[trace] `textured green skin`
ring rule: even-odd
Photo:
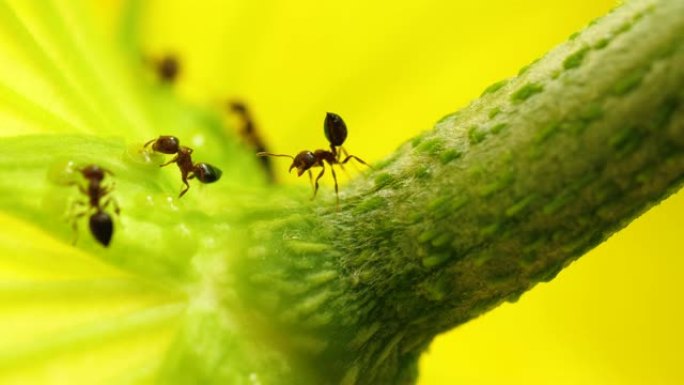
[[[365,177],[345,187],[339,212],[322,204],[314,215],[282,213],[277,221],[256,219],[243,236],[253,241],[233,267],[244,306],[256,307],[258,315],[249,320],[269,332],[284,330],[290,338],[279,342],[279,348],[298,358],[321,376],[314,384],[410,384],[415,382],[417,357],[435,336],[475,317],[505,301],[513,301],[537,283],[552,279],[560,270],[681,185],[684,175],[684,3],[679,1],[635,1],[613,12],[509,81],[489,88],[480,100],[440,121],[434,129],[400,148],[397,153]]]
[[[468,107],[439,121],[435,129],[405,144],[373,170],[343,188],[338,211],[333,197],[304,203],[304,191],[266,186],[259,179],[256,159],[225,133],[217,119],[179,105],[164,93],[139,97],[152,119],[132,124],[140,138],[109,138],[131,115],[106,106],[106,93],[96,93],[110,82],[92,88],[110,124],[100,127],[98,119],[88,120],[83,129],[96,127],[99,135],[42,136],[1,139],[0,210],[33,222],[68,242],[72,236],[70,226],[62,219],[69,202],[78,192],[45,178],[60,160],[99,164],[114,171],[115,195],[122,208],[111,247],[107,251],[82,234],[78,247],[182,297],[186,303],[157,318],[174,318],[183,326],[157,377],[162,384],[365,385],[414,384],[418,357],[435,336],[481,314],[504,301],[513,301],[538,282],[549,280],[572,261],[681,185],[684,169],[684,2],[671,0],[637,0],[603,18],[542,59],[521,70],[518,77],[492,85]],[[201,187],[195,183],[183,200],[170,200],[181,188],[175,168],[159,169],[160,159],[144,162],[135,157],[143,142],[159,134],[156,126],[187,139],[201,132],[205,144],[195,147],[197,158],[221,166],[225,175],[220,183]],[[78,131],[28,99],[18,99],[0,89],[0,94],[28,118],[59,131]],[[32,362],[35,356],[13,352],[13,360]]]

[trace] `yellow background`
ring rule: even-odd
[[[565,1],[528,0],[379,2],[350,0],[342,1],[214,1],[158,0],[148,2],[143,23],[143,47],[155,55],[173,51],[181,56],[184,70],[177,92],[198,103],[216,103],[226,98],[240,98],[249,102],[272,151],[290,153],[324,146],[321,123],[325,111],[335,111],[346,119],[350,133],[346,148],[367,160],[378,161],[406,139],[430,127],[438,118],[464,105],[489,84],[509,76],[615,5],[615,0],[587,0]],[[684,344],[684,318],[680,296],[684,291],[684,256],[679,239],[684,232],[684,194],[679,194],[651,211],[564,271],[552,283],[538,286],[512,306],[508,304],[437,339],[421,363],[421,385],[472,384],[684,384],[681,348]],[[113,31],[117,1],[101,1],[105,30]],[[286,173],[287,164],[279,164],[281,182],[299,183]]]

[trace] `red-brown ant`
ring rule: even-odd
[[[306,150],[299,153],[295,156],[284,154],[277,154],[265,152],[257,153],[257,156],[263,157],[263,156],[286,157],[291,158],[293,161],[288,171],[290,172],[296,167],[298,176],[301,176],[306,170],[313,183],[313,177],[310,169],[313,167],[322,167],[321,171],[315,179],[314,187],[313,200],[316,196],[320,178],[325,174],[325,163],[329,164],[334,181],[336,197],[339,205],[339,199],[338,184],[336,174],[333,165],[338,165],[342,166],[352,159],[369,167],[372,167],[357,156],[347,154],[345,150],[341,147],[347,136],[347,128],[345,123],[339,115],[327,112],[324,122],[324,133],[330,145],[330,151],[321,149],[313,151]],[[341,161],[341,151],[345,152],[346,157]]]
[[[115,201],[111,198],[102,201],[112,191],[112,187],[106,187],[101,184],[106,174],[113,175],[111,171],[92,164],[77,169],[88,183],[86,187],[77,182],[68,183],[78,187],[79,191],[88,197],[87,209],[84,211],[74,216],[72,226],[75,234],[77,234],[77,220],[86,215],[90,214],[89,225],[91,233],[97,241],[107,248],[113,235],[113,224],[112,217],[105,210],[111,202],[114,206],[115,213],[118,215],[120,210]],[[76,202],[77,205],[87,205],[83,202]]]
[[[144,144],[144,147],[152,146],[153,151],[165,154],[175,154],[175,156],[169,161],[160,165],[161,168],[175,162],[178,166],[181,172],[182,180],[186,187],[180,191],[179,198],[183,196],[188,191],[189,187],[188,179],[196,178],[202,183],[206,184],[215,182],[219,180],[222,174],[221,170],[207,163],[193,163],[191,156],[193,150],[188,147],[180,145],[179,139],[173,136],[161,136],[156,139],[151,140]]]

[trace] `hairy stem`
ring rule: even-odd
[[[332,205],[304,213],[299,210],[254,214],[240,233],[245,249],[231,266],[241,306],[252,308],[248,323],[268,336],[276,331],[280,338],[274,346],[298,356],[320,376],[316,381],[333,384],[413,384],[417,357],[435,336],[485,312],[504,301],[513,301],[537,283],[550,280],[565,266],[680,186],[684,171],[684,2],[646,0],[629,2],[526,69],[517,78],[491,86],[482,97],[463,110],[440,121],[435,129],[406,144],[380,166],[347,188],[339,212]]]

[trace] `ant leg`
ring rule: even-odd
[[[76,200],[70,202],[70,206],[66,214],[64,215],[68,218],[70,217],[72,218],[77,213],[78,209],[83,208],[87,206],[87,203],[82,201]]]
[[[321,171],[317,177],[315,181],[315,184],[314,193],[311,199],[311,200],[315,199],[319,185],[319,181],[324,174],[325,172],[325,168],[324,163],[321,163],[322,170]]]
[[[70,186],[77,186],[78,190],[85,195],[88,195],[88,192],[86,188],[80,183],[76,182],[70,182],[65,185]]]
[[[114,208],[114,211],[117,216],[120,215],[120,207],[116,199],[112,198],[111,198],[107,201],[109,202],[110,200]]]
[[[107,199],[102,206],[102,208],[103,210],[107,208],[110,203],[111,203],[114,208],[114,213],[115,211],[116,215],[120,215],[120,206],[119,206],[117,201],[113,198],[111,197]]]
[[[110,182],[108,186],[104,187],[102,187],[102,191],[101,196],[103,197],[114,191],[116,184],[114,181]]]
[[[340,146],[339,149],[340,149],[338,155],[339,155],[337,159],[338,163],[337,163],[340,167],[345,173],[348,177],[350,176],[349,172],[346,169],[343,162],[341,162],[342,158],[342,153],[346,158],[350,157],[348,152],[344,147]],[[359,167],[355,164],[354,167],[356,171],[360,171]]]
[[[72,232],[73,234],[72,245],[76,245],[76,243],[78,239],[78,220],[86,215],[87,215],[88,211],[84,211],[76,215],[72,218]]]
[[[309,170],[311,169],[307,170],[310,181],[312,187],[312,189],[314,185],[313,176],[311,170]]]
[[[120,207],[116,199],[110,198],[114,207],[114,211],[117,216],[120,215],[120,211],[121,211]]]
[[[179,197],[180,198],[189,190],[190,186],[188,182],[186,177],[183,177],[182,180],[186,187],[180,192]]]
[[[331,164],[330,166],[332,174],[334,181],[335,190],[336,196],[336,202],[337,208],[339,211],[339,200],[338,183],[335,171],[333,165]]]
[[[160,165],[159,167],[163,167],[173,163],[177,161],[178,157],[177,155],[174,157],[169,161]]]
[[[350,160],[353,159],[360,163],[361,163],[372,169],[373,167],[368,164],[360,158],[354,155],[348,155],[341,164],[345,164],[346,163]]]
[[[349,155],[349,154],[345,148],[341,146],[340,145],[341,152],[345,155],[343,156],[348,157]]]
[[[88,210],[86,202],[80,201],[72,201],[68,210],[64,216],[64,221],[70,221],[72,225],[73,240],[72,244],[76,243],[78,237],[77,228],[77,220],[87,214]]]
[[[347,169],[345,168],[343,163],[339,161],[341,160],[338,158],[340,157],[336,158],[336,163],[345,174],[348,177],[350,177],[350,175]],[[357,169],[358,171],[358,168]]]
[[[143,147],[145,148],[150,147],[148,146],[157,140],[156,138],[154,139],[153,139],[145,143]]]

